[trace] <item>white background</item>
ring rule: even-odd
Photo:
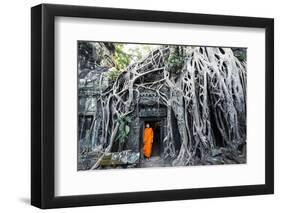
[[[55,195],[59,196],[68,195],[91,194],[156,190],[226,186],[261,184],[265,184],[264,161],[264,150],[265,127],[264,123],[265,105],[265,70],[265,29],[227,27],[211,27],[192,25],[122,21],[117,21],[97,19],[85,19],[58,17],[56,21],[55,30],[55,76],[56,100],[55,157],[56,172],[55,185]],[[77,172],[77,44],[77,40],[88,40],[151,43],[185,44],[219,46],[247,47],[247,134],[247,164],[237,165],[211,166],[196,166],[186,167],[131,169],[123,170],[112,170]]]
[[[0,159],[1,167],[0,196],[1,203],[0,208],[1,212],[38,212],[39,210],[33,207],[29,206],[30,186],[30,7],[37,4],[41,3],[41,1],[3,1],[1,5],[1,34],[1,49],[0,53],[1,63],[1,78],[0,89],[2,102],[0,111],[1,129],[1,150]],[[281,162],[280,150],[281,146],[278,143],[281,138],[279,133],[280,124],[280,110],[281,104],[280,94],[281,86],[276,85],[281,79],[280,73],[281,65],[279,60],[276,60],[275,65],[276,74],[275,79],[276,84],[275,89],[275,162],[275,180],[275,195],[211,199],[151,203],[141,204],[132,204],[108,206],[50,210],[56,212],[73,212],[77,211],[86,212],[100,211],[105,212],[127,212],[138,211],[142,212],[155,211],[169,212],[173,211],[184,212],[244,212],[248,211],[253,212],[263,212],[267,211],[276,212],[280,208],[281,178],[280,162]],[[49,1],[45,0],[46,3],[52,3],[75,4],[99,6],[136,8],[143,9],[166,10],[189,12],[235,15],[275,17],[275,59],[279,58],[281,54],[280,44],[281,28],[280,22],[281,18],[280,7],[277,3],[279,1],[252,1],[238,0],[225,2],[225,0],[199,1],[185,1],[176,0],[164,2],[163,0],[157,1],[153,1],[109,0],[105,1],[83,0],[77,1],[71,0]]]

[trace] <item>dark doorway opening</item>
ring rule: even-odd
[[[160,156],[161,142],[161,121],[160,120],[156,121],[151,121],[146,123],[149,123],[153,130],[154,134],[153,140],[152,151],[151,156]]]
[[[153,141],[151,153],[151,157],[156,156],[160,156],[161,152],[161,120],[149,120],[144,122],[144,129],[146,125],[146,124],[150,124],[149,125],[153,130]]]

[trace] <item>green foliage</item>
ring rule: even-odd
[[[110,69],[109,76],[109,80],[114,81],[116,80],[118,76],[121,72],[121,70],[118,70],[114,67]]]
[[[115,51],[113,57],[115,64],[115,68],[119,71],[123,70],[124,69],[130,64],[131,60],[131,56],[124,51],[124,44],[118,44],[120,43],[116,44],[115,45]]]
[[[168,66],[170,67],[170,71],[177,74],[181,72],[182,68],[183,68],[186,55],[184,49],[184,47],[178,46],[176,46],[171,48],[171,50],[172,50],[168,59]]]
[[[245,51],[241,51],[237,56],[237,58],[241,61],[246,61],[246,52]]]
[[[127,125],[125,125],[125,131],[126,135],[128,135],[130,131],[130,127]]]
[[[109,74],[109,78],[111,81],[115,81],[118,76],[131,62],[131,56],[127,53],[124,50],[124,44],[115,43],[115,51],[113,55],[113,57],[114,67],[111,68]]]
[[[130,128],[131,118],[129,117],[125,117],[123,118],[118,118],[117,121],[119,124],[118,135],[116,139],[117,140],[119,140],[122,144],[126,139],[127,141],[130,132]]]
[[[115,49],[113,56],[113,59],[115,66],[110,69],[109,78],[111,81],[115,81],[119,74],[128,66],[132,63],[140,60],[144,57],[143,56],[149,53],[153,47],[150,45],[140,45],[128,44],[114,43]]]
[[[232,48],[233,53],[234,55],[239,61],[244,62],[246,61],[247,55],[247,49],[245,48]]]
[[[139,45],[134,45],[128,49],[128,53],[131,57],[131,61],[138,61],[140,60],[150,52],[153,48],[153,46],[151,45],[145,45],[141,44]]]

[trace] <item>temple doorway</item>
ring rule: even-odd
[[[153,141],[152,148],[151,157],[153,157],[157,156],[162,157],[163,153],[163,142],[166,132],[166,118],[162,117],[163,118],[151,117],[149,118],[141,119],[140,138],[140,146],[141,158],[144,159],[143,152],[143,145],[144,147],[143,140],[144,130],[147,123],[153,130]]]
[[[142,125],[140,133],[141,134],[140,145],[140,149],[141,157],[140,164],[139,166],[143,168],[148,167],[162,167],[166,166],[163,157],[163,146],[164,146],[163,142],[166,132],[166,119],[165,117],[159,118],[160,117],[156,118],[147,118],[142,120]],[[153,142],[151,152],[151,156],[148,161],[148,159],[144,157],[143,152],[143,148],[144,146],[143,141],[143,137],[144,131],[146,124],[150,124],[149,125],[153,130],[153,134],[154,134],[153,138]]]
[[[135,127],[138,128],[138,139],[139,143],[140,161],[139,167],[159,167],[165,166],[164,161],[164,139],[167,133],[167,108],[164,106],[156,106],[158,107],[152,106],[143,105],[139,108],[138,119],[138,125]],[[143,140],[144,136],[144,132],[146,124],[149,124],[153,131],[153,142],[151,150],[151,156],[149,160],[145,157],[143,152],[144,146],[144,142]]]

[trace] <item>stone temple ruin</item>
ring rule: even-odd
[[[110,78],[110,68],[113,64],[114,44],[102,42],[78,42],[79,55],[78,76],[78,137],[78,170],[85,170],[101,168],[117,168],[146,167],[143,157],[143,134],[145,123],[150,123],[155,133],[152,154],[162,162],[151,166],[177,166],[246,163],[246,64],[237,58],[236,54],[245,53],[244,49],[234,48],[182,47],[181,58],[181,64],[174,64],[173,55],[178,54],[175,46],[161,46],[140,61],[130,65],[114,79]]]

